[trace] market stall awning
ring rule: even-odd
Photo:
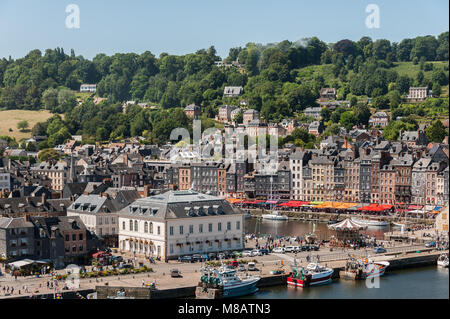
[[[320,205],[324,203],[323,201],[312,201],[308,204],[313,205]]]
[[[385,204],[387,205],[374,204],[370,204],[370,205],[357,208],[357,210],[364,211],[368,211],[379,212],[387,210],[392,208],[393,206],[394,205]]]
[[[226,200],[231,203],[233,204],[236,203],[244,201],[242,199],[232,198],[227,198]]]
[[[299,207],[303,205],[307,205],[310,203],[306,201],[287,201],[289,202],[282,203],[279,205],[277,206],[284,207]]]
[[[344,209],[348,209],[353,208],[358,206],[358,203],[341,203],[335,208]]]
[[[442,208],[442,206],[437,206],[432,210],[436,211],[440,211]]]
[[[264,203],[267,201],[263,200],[255,200],[251,201],[250,200],[242,202],[244,204],[257,204]]]
[[[411,205],[407,208],[413,210],[422,209],[423,206],[419,205]]]
[[[276,204],[279,202],[276,200],[269,200],[264,203],[266,204]]]

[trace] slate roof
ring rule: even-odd
[[[3,217],[1,218],[0,219],[0,228],[5,229],[20,228],[24,228],[33,227],[33,224],[27,221],[23,218],[17,218]]]
[[[233,208],[229,202],[221,198],[192,191],[169,191],[162,194],[139,199],[119,212],[119,216],[125,217],[144,218],[159,220],[200,217],[205,216],[217,216],[235,214],[242,214],[239,210]]]

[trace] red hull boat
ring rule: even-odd
[[[287,279],[287,283],[289,286],[302,287],[300,288],[311,286],[327,284],[332,281],[331,277],[332,277],[334,271],[333,269],[321,266],[317,263],[310,263],[306,269],[300,268],[293,268],[293,272],[291,274]]]

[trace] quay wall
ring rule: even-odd
[[[136,296],[136,298],[166,299],[181,298],[190,298],[195,297],[195,292],[196,286],[190,286],[184,287],[170,289],[157,290],[150,292],[150,288],[142,288],[138,287],[132,288],[128,287],[124,287],[127,296]],[[414,256],[402,255],[389,260],[390,264],[386,272],[402,269],[435,265],[441,252],[430,252]],[[258,288],[277,286],[286,284],[287,279],[287,275],[269,275],[261,278],[261,279],[258,283]],[[108,295],[115,295],[118,290],[122,289],[122,287],[97,286],[98,299],[104,298]],[[332,278],[339,278],[339,272],[345,268],[342,266],[340,267],[333,267],[334,271]],[[147,290],[148,293],[139,295],[138,290]],[[344,262],[340,262],[341,266]]]
[[[37,294],[32,297],[28,296],[19,296],[11,297],[8,299],[53,299],[53,293],[47,293],[45,294]],[[78,299],[76,292],[72,291],[65,291],[61,293],[62,297],[62,299]],[[85,289],[83,290],[78,290],[79,294],[86,298],[87,294],[93,293],[96,291],[93,289]]]
[[[189,286],[169,289],[153,290],[148,287],[124,287],[103,285],[105,286],[96,286],[95,290],[93,289],[79,290],[78,293],[85,297],[96,290],[98,299],[105,299],[109,296],[116,296],[118,291],[124,291],[126,297],[130,297],[138,299],[161,299],[190,298],[195,297],[196,286]],[[390,265],[385,272],[409,268],[436,265],[438,258],[443,251],[429,251],[418,254],[414,253],[406,254],[397,254],[394,258],[388,259]],[[274,286],[285,285],[287,278],[287,274],[282,275],[270,275],[262,277],[258,284],[259,288]],[[330,265],[334,270],[333,278],[339,278],[340,271],[344,270],[345,261],[339,261],[334,266]],[[76,293],[72,291],[62,292],[63,299],[77,299]],[[35,295],[34,298],[41,299],[53,299],[53,293],[49,294],[43,294]],[[29,296],[12,297],[12,299],[30,299]]]

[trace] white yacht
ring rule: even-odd
[[[385,221],[379,220],[366,219],[352,218],[353,221],[361,225],[381,227],[389,225],[389,222]]]
[[[279,213],[278,211],[273,211],[269,214],[265,214],[261,215],[263,219],[272,220],[288,220],[288,217]]]
[[[437,265],[444,268],[448,268],[449,266],[449,256],[448,258],[447,254],[441,254],[438,259],[437,261]]]

